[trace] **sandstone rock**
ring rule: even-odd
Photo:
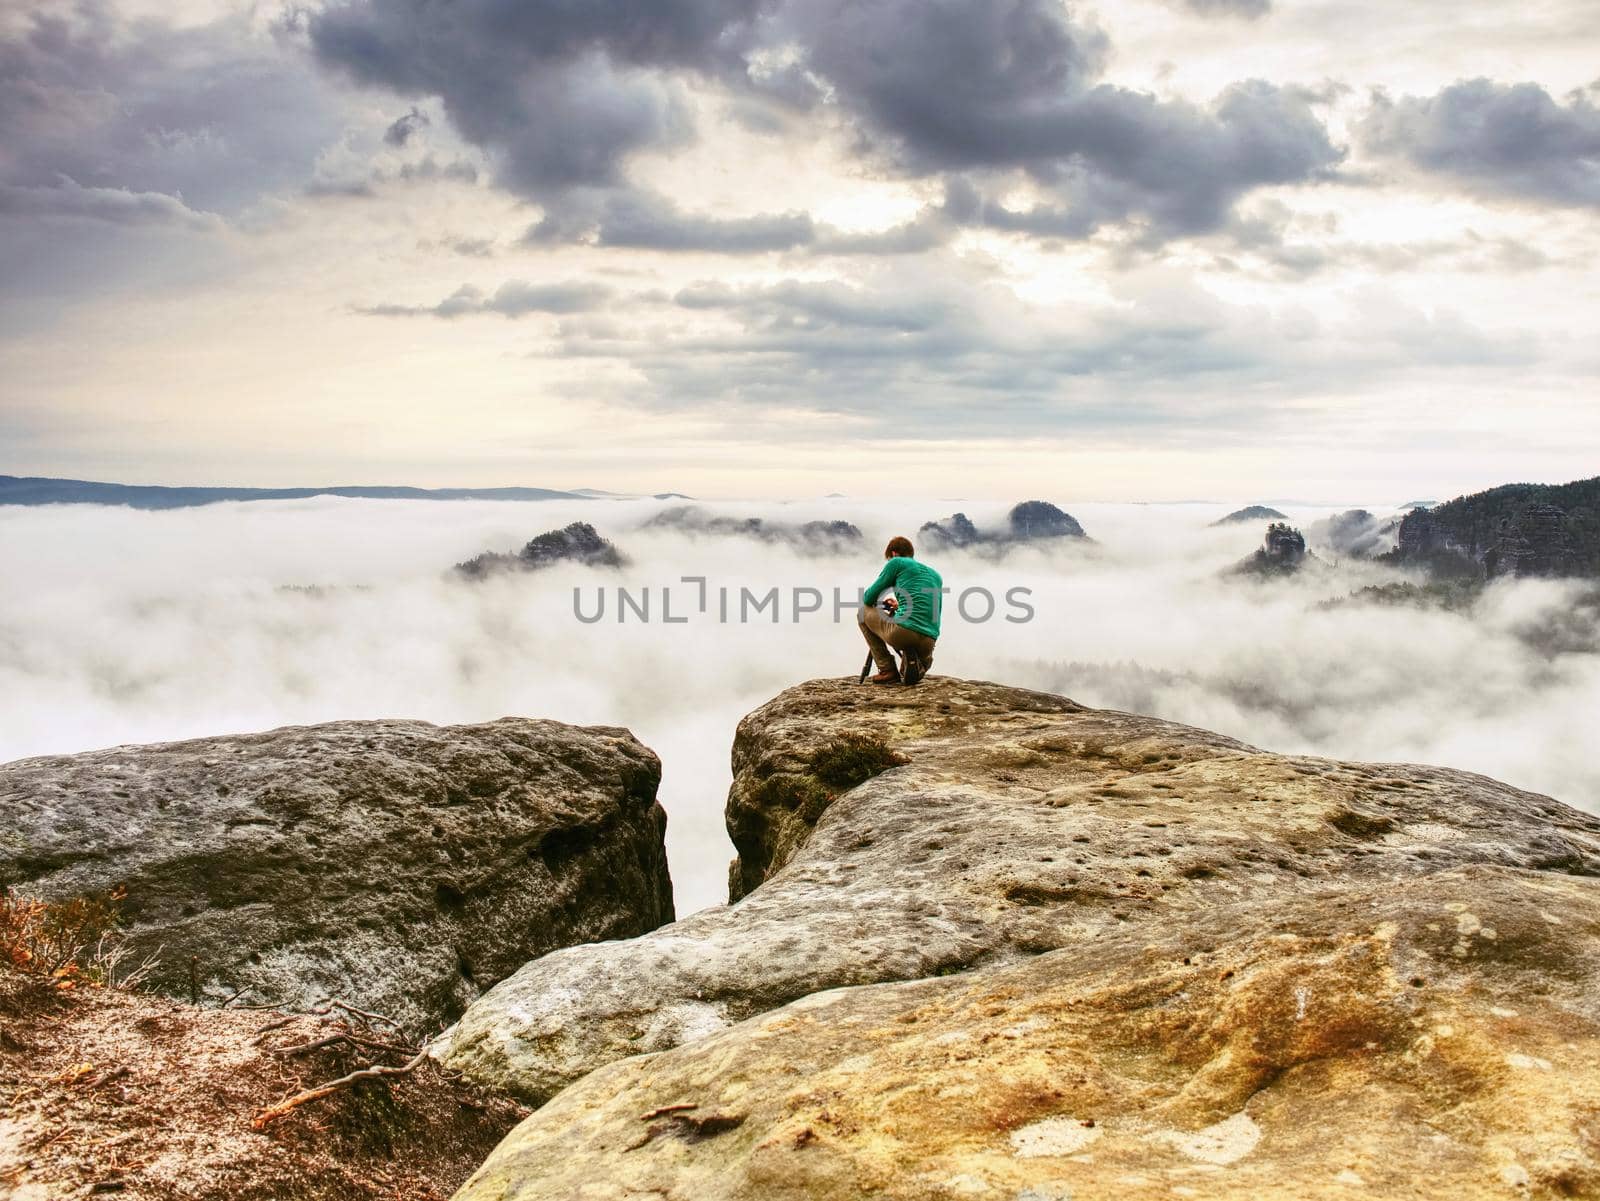
[[[1307,550],[1304,537],[1301,532],[1285,523],[1275,522],[1268,525],[1261,548],[1232,568],[1232,573],[1265,577],[1292,575],[1309,563],[1321,562]]]
[[[1043,538],[1069,537],[1080,538],[1085,536],[1084,530],[1077,520],[1056,506],[1047,502],[1034,500],[1021,503],[1013,507],[1008,516],[1008,525],[1011,538],[1018,541],[1028,541]]]
[[[930,549],[963,548],[973,547],[1002,550],[1017,544],[1062,538],[1088,540],[1080,523],[1069,514],[1049,502],[1034,500],[1020,503],[1009,510],[1004,530],[982,531],[963,513],[959,512],[945,519],[925,523],[918,531],[918,539]]]
[[[985,538],[965,513],[958,512],[945,519],[925,523],[918,529],[918,541],[923,542],[930,549],[953,548],[963,548],[982,542]]]
[[[302,1008],[329,994],[390,1015],[416,1032],[456,1017],[471,998],[533,957],[567,944],[641,934],[674,916],[663,845],[665,815],[655,800],[660,763],[624,730],[511,718],[479,725],[442,728],[418,721],[345,722],[0,764],[0,884],[49,899],[126,888],[123,921],[135,954],[160,952],[159,988],[187,997],[192,976],[204,998],[215,1002],[246,989],[243,998]]]
[[[1397,565],[1420,569],[1438,578],[1484,578],[1533,576],[1581,578],[1600,578],[1600,476],[1559,486],[1524,484],[1506,485],[1449,501],[1433,509],[1408,512],[1400,525],[1397,548],[1385,559]]]
[[[534,961],[473,1004],[439,1050],[446,1065],[540,1103],[608,1061],[676,1046],[816,992],[852,985],[932,977],[1064,948],[1080,955],[1103,940],[1185,929],[1218,907],[1280,905],[1342,885],[1387,886],[1473,865],[1600,875],[1600,820],[1476,775],[1439,768],[1354,764],[1264,753],[1226,737],[1150,718],[1084,708],[1062,697],[936,676],[916,689],[875,689],[821,680],[790,689],[743,720],[736,736],[727,822],[740,854],[733,873],[741,899],[631,941],[564,949]],[[853,788],[839,789],[822,778],[841,761],[885,769]],[[838,748],[865,738],[905,764]]]
[[[561,529],[549,531],[532,539],[516,554],[486,552],[456,566],[456,570],[469,578],[480,579],[504,570],[535,570],[564,562],[571,562],[594,567],[620,567],[624,562],[622,555],[610,541],[600,536],[593,526],[585,522],[574,522]]]
[[[1600,880],[1475,863],[1403,879],[1335,878],[1126,924],[1033,959],[943,978],[822,992],[684,1047],[616,1062],[570,1088],[517,1127],[457,1195],[458,1201],[665,1197],[712,1201],[981,1198],[1003,1201],[1099,1197],[1156,1198],[1597,1196],[1600,1179]]]
[[[1507,522],[1499,542],[1484,555],[1484,567],[1488,577],[1557,577],[1574,574],[1572,544],[1566,528],[1567,516],[1558,506],[1533,503]]]

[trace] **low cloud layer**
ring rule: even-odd
[[[409,306],[386,304],[362,307],[359,311],[373,316],[433,316],[447,319],[469,314],[490,313],[513,318],[532,313],[566,314],[590,311],[601,307],[614,295],[611,290],[596,283],[577,281],[537,284],[514,279],[501,285],[491,294],[470,285],[465,285],[433,306]]]
[[[1271,0],[1181,0],[1182,4],[1193,12],[1205,16],[1237,17],[1247,19],[1257,19],[1265,16],[1272,10]]]
[[[854,674],[864,653],[857,630],[823,612],[793,620],[788,602],[744,625],[716,621],[718,589],[781,589],[859,590],[878,567],[876,554],[806,556],[780,542],[644,527],[661,502],[427,503],[318,500],[152,513],[82,507],[0,511],[9,571],[29,587],[6,591],[0,613],[0,759],[335,719],[401,716],[456,723],[519,714],[629,726],[664,758],[663,792],[680,913],[720,899],[730,849],[720,827],[730,743],[737,719],[785,686],[813,676]],[[1095,541],[1092,547],[1023,548],[1000,557],[949,552],[931,558],[954,589],[937,664],[944,673],[1061,690],[1086,703],[1132,708],[1222,731],[1273,750],[1435,763],[1477,770],[1600,812],[1600,769],[1588,751],[1588,726],[1600,703],[1600,611],[1589,592],[1541,580],[1499,584],[1469,613],[1322,603],[1393,575],[1349,560],[1317,577],[1262,586],[1218,574],[1260,540],[1256,527],[1208,528],[1229,506],[1066,505]],[[564,567],[473,582],[454,579],[448,565],[487,549],[509,549],[574,519],[590,520],[629,557],[621,572]],[[981,525],[999,523],[1006,505],[905,498],[889,504],[837,500],[778,506],[716,505],[713,512],[790,524],[810,519],[855,520],[871,547],[960,506]],[[685,624],[616,622],[616,586],[651,595],[658,620],[664,587]],[[1013,587],[1029,587],[1033,622],[963,621],[984,611],[971,587],[1002,597]],[[590,626],[573,617],[574,587],[591,615],[597,587],[611,592],[605,621]],[[704,576],[712,602],[703,614],[684,576]],[[1328,512],[1288,508],[1307,530]]]

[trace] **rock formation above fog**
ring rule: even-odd
[[[535,570],[563,562],[570,562],[599,567],[620,567],[625,561],[612,542],[601,537],[591,524],[579,521],[562,528],[537,535],[515,554],[486,552],[456,565],[456,570],[469,578],[480,579],[501,571],[512,570]]]
[[[1275,509],[1260,505],[1252,505],[1235,511],[1212,523],[1212,527],[1263,521],[1287,521],[1287,516]]]
[[[699,536],[729,537],[749,537],[763,542],[786,544],[804,553],[822,554],[848,552],[858,548],[864,539],[860,529],[850,522],[817,520],[794,524],[774,522],[761,518],[736,518],[715,515],[695,506],[679,506],[664,510],[647,520],[641,528],[672,530]]]
[[[1267,527],[1262,546],[1231,569],[1233,574],[1278,577],[1291,575],[1302,569],[1306,564],[1320,562],[1306,548],[1305,540],[1301,532],[1285,523],[1274,522]]]
[[[1440,578],[1557,577],[1600,577],[1600,477],[1559,486],[1515,484],[1452,500],[1431,509],[1418,509],[1407,513],[1398,529],[1398,546],[1387,558],[1397,565],[1420,568]]]
[[[126,888],[122,922],[135,956],[160,950],[159,988],[187,997],[192,973],[204,997],[215,1002],[247,989],[244,999],[302,1008],[330,994],[393,1016],[415,1032],[455,1017],[479,992],[537,955],[568,944],[637,935],[673,919],[672,900],[662,841],[665,817],[655,798],[660,763],[624,730],[509,718],[476,726],[440,727],[417,721],[344,722],[0,764],[0,883],[48,899]]]
[[[728,810],[740,900],[629,941],[569,948],[535,961],[472,1005],[443,1048],[445,1065],[548,1104],[512,1133],[459,1196],[465,1201],[644,1195],[704,1198],[1170,1196],[1177,1185],[1214,1197],[1406,1191],[1457,1197],[1527,1179],[1547,1188],[1600,1185],[1592,1099],[1600,1084],[1600,819],[1465,771],[1269,754],[1213,733],[1013,688],[935,677],[914,691],[819,680],[785,691],[739,724]]]
[[[930,550],[977,547],[1003,549],[1013,544],[1059,538],[1087,539],[1087,535],[1076,519],[1051,503],[1036,500],[1019,503],[1008,512],[1005,529],[997,531],[980,530],[964,513],[958,512],[947,518],[926,523],[918,529],[918,541]]]

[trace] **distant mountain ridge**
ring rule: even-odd
[[[368,499],[537,501],[565,499],[626,498],[621,494],[586,489],[570,491],[528,487],[427,489],[407,486],[345,486],[288,488],[215,487],[135,485],[65,479],[0,475],[0,505],[97,504],[156,510],[183,508],[233,501],[293,500],[327,496]],[[675,498],[680,494],[663,493],[656,499]]]

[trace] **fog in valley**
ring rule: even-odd
[[[458,724],[514,714],[628,727],[661,756],[669,847],[680,915],[723,899],[730,848],[721,826],[730,744],[738,718],[788,685],[817,676],[855,675],[865,653],[850,611],[834,620],[833,589],[852,595],[875,575],[886,538],[962,510],[981,527],[1000,525],[1010,504],[941,499],[697,505],[702,516],[758,517],[785,528],[808,520],[854,521],[866,541],[848,551],[651,520],[682,501],[591,500],[532,503],[367,501],[326,498],[151,512],[83,505],[0,509],[0,544],[8,581],[0,600],[0,759],[342,719],[403,717]],[[1580,585],[1539,580],[1500,581],[1462,611],[1343,601],[1359,588],[1405,578],[1330,543],[1329,511],[1281,505],[1320,560],[1291,579],[1254,580],[1225,573],[1260,544],[1265,524],[1210,525],[1234,505],[1065,505],[1094,541],[923,553],[955,591],[984,588],[997,602],[990,620],[981,594],[947,601],[935,672],[1060,691],[1088,704],[1134,709],[1223,732],[1272,750],[1443,764],[1483,772],[1592,811],[1600,809],[1600,764],[1589,745],[1600,702],[1600,638],[1593,594]],[[622,569],[569,564],[467,580],[449,569],[483,551],[508,551],[574,520],[589,521],[626,556]],[[780,603],[739,621],[741,588],[761,598],[776,586]],[[618,619],[617,588],[641,604],[648,589],[651,620]],[[574,615],[574,588],[588,617],[605,591],[604,620],[588,624]],[[1005,597],[1024,587],[1032,620],[1008,621],[1027,612]],[[719,619],[721,589],[729,590],[728,622]],[[661,620],[666,587],[674,619]]]

